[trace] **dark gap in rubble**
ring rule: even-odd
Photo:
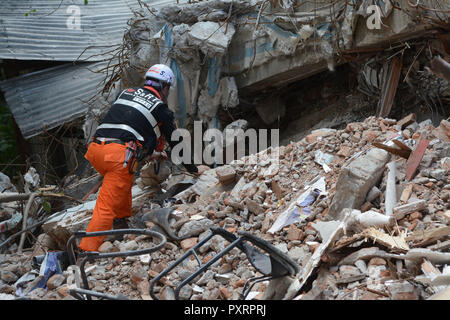
[[[313,129],[326,127],[336,129],[344,129],[347,123],[361,121],[376,112],[376,101],[371,101],[357,90],[356,70],[347,64],[337,67],[334,72],[326,71],[279,88],[269,88],[258,94],[253,93],[249,94],[242,90],[239,107],[232,110],[221,111],[219,119],[226,123],[235,119],[247,119],[249,128],[280,129],[280,144],[285,145],[292,141],[298,141]],[[259,114],[256,108],[260,103],[267,104],[268,108],[264,112],[271,112],[275,113],[279,111],[279,106],[274,103],[277,99],[281,100],[285,110],[284,114],[279,116],[275,122],[267,124]]]
[[[343,129],[348,123],[362,121],[370,116],[379,117],[379,107],[382,96],[382,86],[386,79],[386,71],[392,59],[391,52],[383,51],[360,62],[350,62],[337,67],[334,71],[325,71],[282,87],[268,87],[256,93],[245,88],[239,89],[239,108],[220,110],[218,118],[225,125],[237,119],[243,119],[248,121],[248,127],[258,129],[280,129],[280,145],[287,145],[291,141],[300,140],[313,130],[322,128]],[[424,40],[412,44],[410,50],[404,50],[402,57],[402,66],[399,79],[392,106],[388,112],[387,118],[400,119],[411,113],[416,113],[418,122],[430,119],[435,126],[439,125],[440,121],[448,116],[448,94],[445,80],[439,78],[425,69],[433,55],[425,50],[421,51],[419,45],[428,43]]]
[[[68,63],[64,61],[57,61],[35,60],[21,60],[5,59],[0,60],[0,68],[3,69],[5,79],[8,79],[38,71],[53,67],[59,66]]]

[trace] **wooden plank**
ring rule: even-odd
[[[407,161],[406,174],[406,180],[411,180],[416,172],[430,141],[426,139],[420,138],[420,140],[417,145],[413,152],[412,151]]]
[[[404,235],[396,236],[391,236],[383,231],[379,229],[369,228],[360,233],[364,236],[371,239],[376,242],[389,248],[394,251],[406,252],[410,250],[410,249],[407,243]]]
[[[402,68],[402,58],[397,56],[392,59],[392,61],[389,69],[389,73],[382,89],[381,95],[378,107],[377,112],[378,117],[384,118],[388,116],[391,110],[397,89],[400,76]]]
[[[441,242],[431,246],[430,246],[426,248],[435,251],[441,251],[445,250],[450,249],[450,240],[446,240],[448,241]]]
[[[403,191],[400,198],[400,202],[405,203],[408,201],[411,195],[413,188],[413,184],[411,183],[407,185]]]
[[[343,237],[334,244],[329,250],[331,253],[339,250],[350,245],[351,244],[364,238],[363,236],[359,234],[355,234],[354,236],[348,237],[345,236]]]
[[[411,148],[406,145],[401,141],[397,139],[394,139],[392,140],[394,144],[395,144],[403,150],[405,150],[411,152],[412,150]]]
[[[447,236],[450,235],[450,226],[446,226],[446,227],[437,228],[425,230],[420,230],[416,231],[410,235],[405,239],[408,241],[425,241],[431,239],[439,239]]]
[[[408,159],[410,155],[410,151],[405,150],[392,147],[385,145],[381,143],[374,142],[372,145],[378,148],[383,149],[395,155]]]
[[[401,126],[402,129],[415,122],[416,118],[416,114],[414,113],[412,113],[407,116],[403,118],[397,122],[397,125]]]
[[[424,200],[420,200],[398,206],[393,209],[394,217],[397,221],[401,219],[406,215],[413,212],[422,210],[426,208],[426,201]]]

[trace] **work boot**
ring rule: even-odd
[[[113,230],[122,229],[129,229],[128,222],[127,218],[122,218],[120,219],[114,219],[113,224]]]

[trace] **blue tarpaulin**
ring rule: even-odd
[[[56,274],[62,274],[62,272],[60,264],[58,258],[58,252],[47,252],[46,256],[41,266],[40,273],[40,275],[43,275],[43,279],[39,282],[36,288],[47,288],[47,282],[49,278]]]

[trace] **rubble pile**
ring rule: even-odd
[[[211,226],[220,227],[234,234],[242,230],[269,242],[299,265],[301,271],[294,277],[285,277],[257,283],[246,299],[258,299],[394,300],[439,298],[442,294],[448,298],[450,252],[450,205],[450,123],[445,119],[435,128],[429,120],[417,123],[413,114],[400,120],[370,117],[361,122],[350,123],[343,129],[324,128],[312,131],[299,141],[251,155],[205,172],[193,185],[174,196],[173,211],[169,218],[169,226],[180,240],[169,239],[163,249],[147,255],[120,257],[87,262],[86,271],[90,289],[115,296],[120,294],[132,299],[150,299],[148,283],[190,248],[209,235]],[[85,222],[80,223],[92,209],[88,206],[72,212],[72,225],[53,222],[39,238],[34,247],[18,255],[14,250],[0,256],[1,273],[0,292],[2,300],[23,297],[34,299],[73,299],[68,291],[76,285],[70,268],[47,274],[32,263],[32,259],[49,251],[66,250],[60,238],[63,229],[68,233],[85,228]],[[237,300],[247,279],[261,275],[253,268],[244,252],[235,247],[180,291],[180,299],[203,300]],[[197,261],[193,258],[184,261],[156,284],[154,293],[161,299],[174,299],[174,288],[199,268]],[[109,236],[100,248],[100,252],[129,251],[148,248],[155,245],[152,238],[144,235],[125,235],[122,241]],[[140,219],[163,204],[152,200],[154,193],[142,192],[134,196],[133,209],[135,216],[130,220],[136,228]],[[200,248],[198,255],[203,264],[224,250],[228,241],[216,235]],[[184,178],[172,174],[165,183],[166,188]],[[156,223],[143,220],[147,228],[158,228]],[[59,233],[51,232],[58,227]]]
[[[448,21],[448,14],[439,10],[380,2],[384,29],[371,32],[368,23],[370,1],[361,1],[353,5],[341,0],[317,8],[315,3],[215,0],[199,3],[167,6],[156,10],[144,5],[129,22],[119,61],[103,91],[141,85],[142,77],[149,65],[162,62],[169,64],[177,79],[168,103],[175,113],[179,127],[191,130],[195,121],[202,120],[204,128],[233,129],[285,127],[282,144],[207,171],[198,177],[162,165],[158,180],[153,174],[156,169],[151,163],[142,167],[133,190],[133,217],[128,220],[130,228],[149,229],[165,234],[167,241],[163,248],[149,254],[89,260],[84,268],[90,290],[120,298],[151,300],[150,282],[180,257],[210,235],[212,227],[219,227],[236,236],[242,230],[272,246],[265,253],[286,255],[300,269],[296,274],[259,282],[252,287],[246,300],[409,300],[450,298],[450,123],[445,109],[450,90],[440,70],[424,68],[432,56],[447,51],[443,36],[414,42],[432,31],[426,22]],[[85,288],[80,277],[80,266],[66,261],[68,239],[78,231],[86,231],[101,183],[101,176],[97,175],[74,182],[78,177],[68,177],[61,190],[53,186],[42,186],[35,169],[31,168],[24,177],[24,188],[19,191],[4,174],[0,174],[0,299],[76,299],[69,290]],[[180,290],[179,298],[185,300],[239,300],[248,280],[261,275],[242,247],[235,247]],[[176,297],[175,288],[203,265],[224,251],[230,241],[216,234],[200,247],[196,257],[188,257],[155,284],[154,292],[159,299],[170,300]],[[155,247],[156,239],[146,235],[125,234],[122,238],[109,235],[99,249],[100,253],[130,252]],[[90,109],[84,131],[96,124],[108,107]],[[49,215],[48,198],[62,197],[64,210]],[[327,69],[337,76],[311,78]],[[223,147],[234,146],[234,142],[224,140]],[[350,61],[352,69],[339,67]],[[414,112],[420,112],[420,122]]]

